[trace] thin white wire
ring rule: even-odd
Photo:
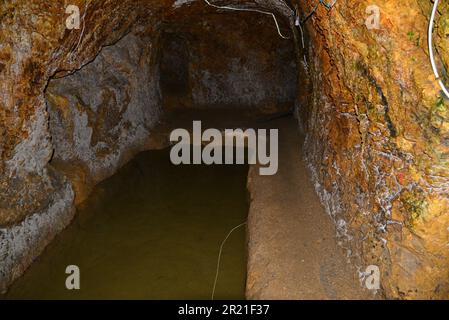
[[[237,229],[247,224],[247,222],[244,222],[237,226],[232,229],[231,230],[227,235],[221,244],[218,257],[216,273],[213,288],[212,293],[211,300],[214,300],[215,290],[216,290],[216,286],[218,279],[220,264],[220,263],[222,252],[224,245],[231,234]]]
[[[292,12],[290,13],[294,13],[293,9],[288,6],[290,5],[286,5],[288,4],[283,0],[279,0],[281,1],[281,4],[282,2],[284,6]]]
[[[260,10],[256,9],[238,8],[227,6],[221,6],[215,5],[211,3],[207,0],[204,0],[209,6],[220,9],[226,9],[230,10],[239,11],[256,12],[268,15],[271,15],[275,23],[279,36],[284,39],[290,39],[290,38],[285,36],[281,33],[279,25],[277,20],[274,14],[270,12]]]
[[[449,97],[449,92],[445,85],[440,77],[436,64],[433,51],[433,33],[435,16],[438,8],[439,0],[435,0],[434,3],[428,29],[428,40],[429,54],[432,67],[435,76],[442,90],[446,96],[448,99]]]
[[[303,52],[303,60],[304,66],[308,71],[308,66],[307,59],[305,53],[305,47],[304,32],[302,24],[300,20],[298,11],[296,6],[295,11],[295,25],[297,25],[299,27],[301,36],[301,41]]]
[[[300,22],[298,25],[300,30],[301,35],[301,39],[302,47],[304,50],[305,48],[304,33],[303,28]]]
[[[304,66],[308,71],[308,64],[305,52],[305,48],[304,33],[303,28],[301,24],[299,24],[299,29],[300,29],[302,45],[303,53],[303,60]]]
[[[90,1],[85,3],[84,13],[82,17],[83,25],[76,47],[71,51],[70,56],[70,60],[72,60],[73,54],[75,51],[76,53],[81,43],[82,39],[84,35],[85,29],[85,18],[87,14],[88,8],[91,2]]]

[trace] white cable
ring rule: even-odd
[[[247,224],[247,222],[245,222],[233,228],[227,235],[221,244],[218,257],[216,273],[213,288],[212,293],[211,300],[214,300],[215,290],[216,290],[216,286],[218,279],[220,264],[221,257],[223,248],[225,243],[231,234],[237,229]]]
[[[428,33],[428,43],[430,59],[433,71],[436,78],[442,90],[446,96],[448,99],[449,97],[449,92],[445,86],[441,78],[440,77],[436,64],[433,51],[433,32],[435,16],[438,8],[439,0],[435,0],[434,3],[432,12],[429,24]]]
[[[301,36],[301,41],[303,52],[303,61],[305,69],[308,70],[308,65],[305,52],[305,47],[304,32],[302,24],[300,20],[298,10],[296,6],[295,11],[295,25],[299,27]]]
[[[279,0],[281,1],[281,4],[282,2],[284,6],[292,12],[290,13],[294,13],[293,9],[288,6],[290,5],[286,5],[288,4],[283,0]]]
[[[91,3],[90,1],[85,3],[84,13],[82,17],[83,25],[76,47],[71,51],[70,56],[70,61],[73,61],[72,56],[73,58],[73,53],[77,51],[81,43],[85,30],[85,16],[86,18],[88,8]]]
[[[304,33],[302,25],[299,23],[298,25],[300,30],[301,36],[302,49],[306,49],[305,48]]]
[[[256,12],[268,15],[271,15],[275,23],[279,36],[283,38],[284,39],[290,39],[290,38],[285,36],[281,33],[279,25],[277,20],[274,14],[270,12],[260,10],[256,9],[238,8],[227,6],[218,6],[211,3],[207,0],[204,0],[209,6],[220,9],[226,9],[230,10],[239,11]]]

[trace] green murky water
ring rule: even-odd
[[[73,223],[62,233],[53,242],[24,275],[12,287],[6,298],[12,299],[210,299],[215,275],[219,246],[230,229],[246,220],[248,210],[246,188],[247,166],[174,166],[169,161],[169,150],[142,152],[114,176],[98,185],[88,200],[82,205]],[[245,227],[233,232],[224,247],[215,297],[219,299],[243,299],[246,275],[246,246]],[[65,286],[66,277],[65,270],[68,265],[76,265],[80,268],[81,290],[67,290]]]

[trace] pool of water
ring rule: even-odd
[[[246,184],[248,167],[244,165],[224,166],[193,165],[189,166],[173,166],[169,160],[169,150],[142,152],[112,177],[99,184],[86,202],[81,205],[73,223],[55,239],[22,277],[18,279],[4,298],[9,299],[211,299],[220,244],[231,229],[246,220],[248,211]],[[233,232],[224,246],[215,298],[220,299],[243,299],[246,279],[246,229],[242,227]],[[65,270],[68,265],[76,265],[80,268],[81,290],[67,290],[65,286],[66,277]]]

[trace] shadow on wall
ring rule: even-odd
[[[160,81],[160,85],[163,96],[163,106],[168,108],[173,107],[184,107],[192,104],[189,88],[189,58],[188,45],[186,39],[175,34],[167,33],[162,38],[161,68]]]

